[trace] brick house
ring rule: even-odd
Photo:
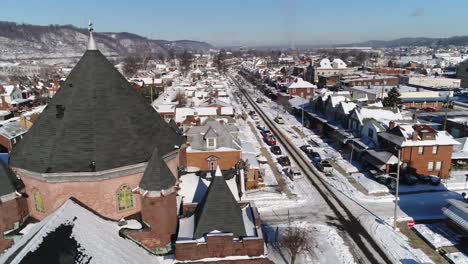
[[[210,119],[200,126],[195,126],[189,129],[186,133],[188,146],[186,150],[186,167],[196,167],[203,171],[214,171],[218,165],[223,170],[228,170],[234,168],[241,158],[241,149],[238,137],[239,129],[234,125]]]
[[[273,263],[264,256],[264,241],[261,229],[261,220],[257,210],[252,202],[237,202],[218,167],[214,176],[202,201],[196,204],[189,203],[183,204],[185,215],[180,221],[179,231],[176,242],[176,260],[180,261],[195,260],[200,260],[208,258],[217,258],[224,263],[238,263],[234,261],[223,260],[223,258],[235,256],[244,256],[242,263]]]
[[[5,164],[0,161],[0,256],[4,250],[10,247],[13,243],[13,236],[9,236],[8,233],[13,233],[21,226],[28,215],[28,208],[25,196],[24,198],[17,190],[23,189],[23,184]]]
[[[379,141],[382,148],[391,153],[397,155],[397,148],[401,149],[401,161],[402,171],[418,175],[434,175],[445,179],[449,178],[451,167],[451,159],[454,145],[460,144],[455,140],[445,131],[437,131],[428,125],[414,124],[403,124],[397,125],[393,122],[391,122],[387,131],[379,134]]]
[[[399,83],[399,77],[395,76],[365,76],[363,77],[346,79],[341,81],[342,84],[347,87],[358,86],[397,86]]]
[[[299,77],[294,81],[288,84],[287,87],[287,91],[290,96],[299,96],[307,99],[313,97],[315,93],[317,86],[314,85],[309,82],[305,81],[301,78]]]

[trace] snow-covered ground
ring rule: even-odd
[[[445,247],[457,245],[460,241],[460,236],[449,228],[447,226],[445,223],[434,223],[432,224],[418,224],[414,226],[414,229],[429,243],[435,248]]]
[[[301,252],[296,259],[297,263],[335,263],[352,264],[356,263],[348,247],[342,238],[335,229],[330,226],[323,224],[313,224],[306,222],[292,222],[291,226],[298,226],[305,229],[309,239],[309,250]],[[279,241],[284,235],[288,224],[280,224],[282,225],[269,226],[268,229],[264,228],[264,232],[266,233],[268,238],[267,245],[269,253],[269,257],[273,262],[278,264],[282,263],[289,264],[290,256],[287,250],[279,247],[279,243],[276,243],[276,237]],[[276,236],[276,232],[278,232],[278,236]]]

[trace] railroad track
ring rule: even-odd
[[[256,103],[236,79],[231,77],[231,80],[236,84],[243,95],[263,120],[278,140],[288,152],[292,158],[301,169],[307,178],[317,190],[327,204],[334,213],[343,229],[349,236],[348,240],[351,244],[352,249],[358,263],[392,263],[391,261],[382,249],[374,240],[358,220],[340,199],[336,195],[321,177],[319,171],[311,164],[310,160],[305,158],[297,147],[293,144],[288,139]]]

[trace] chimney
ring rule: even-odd
[[[413,131],[412,135],[412,139],[413,141],[417,141],[418,139],[418,132],[417,131]]]
[[[389,129],[393,129],[396,125],[394,121],[390,121],[389,124]]]

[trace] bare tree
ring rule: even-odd
[[[134,54],[126,57],[123,62],[124,63],[123,70],[124,74],[128,77],[133,76],[141,67],[141,63],[140,65],[141,59],[135,54]]]
[[[177,107],[185,107],[187,103],[187,99],[184,93],[182,92],[178,92],[176,95],[175,100],[177,103]]]
[[[193,59],[193,55],[186,50],[181,54],[180,58],[180,62],[181,72],[184,74],[182,75],[186,75],[190,69]]]
[[[312,248],[308,239],[309,238],[310,230],[305,226],[298,223],[292,223],[289,219],[288,225],[284,234],[280,241],[280,246],[286,249],[290,255],[291,258],[290,263],[293,264],[295,263],[297,255],[302,252],[308,251]]]

